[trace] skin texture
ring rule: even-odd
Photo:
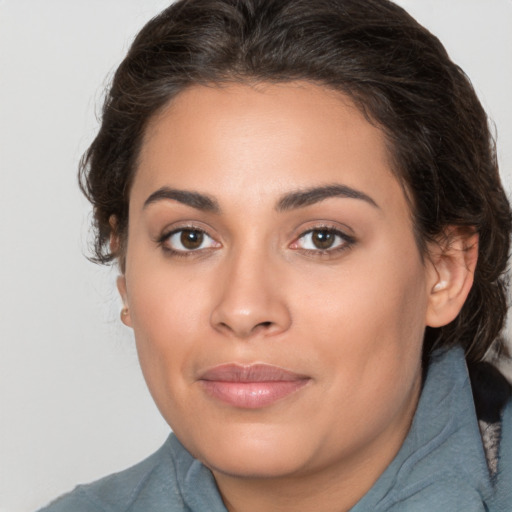
[[[122,320],[134,330],[141,365],[150,390],[159,409],[185,447],[212,470],[229,511],[278,510],[346,511],[366,493],[400,448],[412,420],[421,387],[421,347],[425,325],[442,325],[454,319],[470,289],[476,257],[476,239],[448,230],[449,244],[432,247],[428,258],[422,258],[415,243],[410,210],[401,186],[392,171],[383,133],[365,119],[346,97],[312,84],[294,83],[280,85],[193,87],[183,92],[149,124],[131,192],[125,274],[117,282],[127,311]],[[306,377],[305,386],[268,405],[250,409],[231,405],[209,395],[199,377],[209,368],[229,363],[273,365]],[[338,196],[319,199],[307,205],[283,205],[283,195],[332,185],[349,187],[361,193],[359,198]],[[159,192],[164,187],[207,195],[215,209],[205,210],[182,202],[183,198]],[[184,248],[179,229],[195,229],[205,233],[197,251]],[[319,250],[312,239],[324,228],[338,230],[329,249]]]

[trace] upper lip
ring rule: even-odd
[[[247,365],[234,363],[230,363],[212,367],[203,372],[200,376],[200,380],[228,382],[248,382],[295,381],[308,379],[308,377],[282,368],[278,366],[260,363]]]

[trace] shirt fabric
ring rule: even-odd
[[[493,479],[489,474],[474,407],[471,387],[462,349],[458,347],[433,354],[411,428],[399,452],[381,476],[350,512],[512,512],[512,402],[504,410],[497,475]],[[73,492],[58,499],[40,512],[226,512],[212,474],[202,463],[192,457],[172,433],[165,443],[156,453],[137,465],[88,485],[79,486]]]

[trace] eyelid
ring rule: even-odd
[[[333,256],[353,246],[356,240],[352,235],[347,234],[347,231],[353,232],[347,225],[345,229],[336,224],[324,222],[304,227],[288,246],[291,249],[307,255],[318,256]],[[182,224],[168,226],[155,240],[162,250],[172,256],[183,257],[205,254],[212,250],[222,248],[223,244],[210,234],[210,230],[193,222],[187,222]],[[189,249],[185,248],[181,249],[172,246],[167,242],[175,235],[186,230],[201,233],[211,241],[207,244],[209,246]],[[315,231],[326,231],[335,235],[338,239],[334,247],[320,248],[311,248],[301,247],[300,241]]]
[[[189,223],[171,227],[163,231],[163,233],[158,237],[156,241],[161,248],[166,252],[172,255],[184,257],[199,254],[210,249],[218,249],[223,245],[216,240],[213,236],[209,234],[208,230],[195,224]],[[203,247],[195,249],[176,249],[166,244],[175,235],[184,231],[192,231],[201,233],[215,243],[207,247]]]
[[[338,226],[323,223],[323,224],[314,225],[300,232],[298,236],[295,237],[293,242],[290,244],[290,248],[294,250],[300,251],[303,253],[313,255],[332,255],[348,249],[352,247],[357,240],[352,235],[348,235],[345,230],[342,229]],[[341,239],[343,241],[335,246],[324,249],[319,248],[311,249],[300,247],[299,242],[301,239],[316,231],[326,231],[333,234]]]

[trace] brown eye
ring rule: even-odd
[[[312,229],[304,233],[292,244],[292,248],[305,250],[311,253],[317,252],[319,253],[332,253],[349,247],[354,244],[354,239],[337,229],[326,227],[320,227],[315,229]]]
[[[311,232],[311,241],[316,248],[323,250],[331,248],[333,246],[336,239],[336,235],[331,231],[324,229],[322,230],[315,230]]]
[[[185,255],[185,254],[203,250],[220,248],[221,244],[216,241],[205,232],[200,229],[190,228],[182,228],[174,231],[169,234],[163,236],[160,241],[164,249],[172,253]]]
[[[194,230],[190,230],[186,229],[181,231],[180,240],[183,247],[188,250],[193,250],[198,249],[202,245],[204,238],[204,233],[200,231]]]

